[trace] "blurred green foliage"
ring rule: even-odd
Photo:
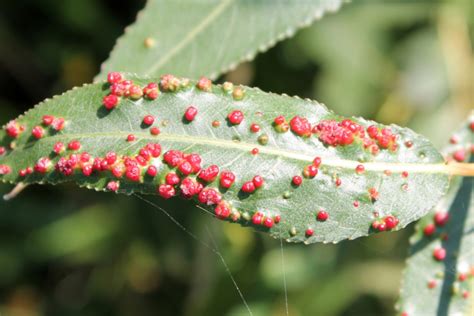
[[[19,316],[56,315],[244,315],[248,313],[220,259],[202,243],[218,248],[255,316],[285,314],[284,275],[287,283],[289,315],[392,315],[411,228],[397,233],[388,233],[333,245],[283,245],[284,269],[282,263],[280,242],[241,227],[214,220],[187,201],[164,202],[154,197],[145,198],[162,207],[197,237],[198,242],[172,222],[164,213],[134,196],[128,197],[78,189],[73,186],[31,186],[12,202],[0,202],[0,314]],[[382,3],[375,1],[356,1],[301,32],[222,78],[259,87],[264,90],[317,99],[341,114],[360,115],[387,123],[406,125],[427,136],[440,146],[447,140],[449,134],[473,106],[473,11],[469,1],[401,1]],[[145,1],[44,0],[4,1],[0,15],[0,125],[6,122],[45,98],[91,80],[125,26],[131,23]],[[0,191],[6,193],[11,187],[1,184]]]

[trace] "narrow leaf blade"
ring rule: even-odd
[[[419,221],[416,227],[416,232],[411,239],[410,255],[407,261],[407,266],[403,277],[400,300],[397,307],[400,312],[410,315],[467,315],[467,311],[472,302],[472,293],[474,281],[474,201],[473,178],[454,177],[451,181],[449,192],[428,215]],[[474,122],[474,116],[464,126],[454,134],[452,139],[458,143],[446,146],[445,153],[450,158],[463,156],[468,161],[474,141],[474,133],[469,126],[469,122]],[[446,259],[438,260],[434,257],[443,253],[439,249],[446,249]],[[449,214],[449,220],[444,224],[444,214]],[[472,156],[470,162],[474,161]]]
[[[139,14],[136,22],[127,28],[125,34],[119,39],[108,60],[103,64],[101,72],[96,79],[104,79],[108,71],[117,70],[137,73],[141,75],[158,76],[163,73],[167,73],[194,78],[204,75],[213,78],[234,68],[239,62],[251,60],[258,53],[266,50],[277,42],[293,35],[297,29],[309,25],[328,11],[336,11],[341,4],[341,0],[290,1],[284,0],[206,0],[202,1],[176,0],[149,0],[143,11]]]
[[[400,222],[393,229],[399,229],[424,215],[445,192],[448,182],[443,158],[426,139],[410,130],[396,126],[385,127],[360,118],[346,120],[352,127],[342,128],[343,119],[328,110],[325,106],[313,101],[267,93],[251,88],[212,85],[209,92],[198,89],[193,81],[177,80],[182,86],[175,92],[164,92],[155,100],[122,98],[117,108],[110,111],[104,108],[101,100],[110,92],[107,84],[86,85],[44,102],[8,125],[25,128],[15,140],[8,136],[4,130],[0,132],[0,147],[13,148],[0,157],[0,164],[12,170],[0,177],[1,181],[33,183],[55,183],[71,181],[95,190],[105,190],[110,182],[119,182],[118,192],[129,194],[133,192],[156,195],[158,186],[165,183],[165,176],[171,172],[181,173],[163,161],[163,153],[174,149],[188,154],[197,153],[202,159],[202,168],[217,165],[220,170],[219,178],[226,169],[236,174],[235,183],[228,189],[223,188],[218,177],[209,183],[198,180],[207,188],[214,188],[232,212],[226,219],[269,233],[275,237],[295,242],[332,242],[360,237],[375,232],[372,223],[385,223],[386,216],[392,216]],[[93,157],[105,157],[111,150],[117,154],[119,167],[124,167],[124,157],[134,157],[149,143],[160,143],[162,150],[160,157],[149,160],[144,168],[140,166],[138,182],[124,176],[117,180],[109,168],[84,177],[81,163],[74,164],[69,177],[64,175],[68,170],[64,162],[59,172],[53,168],[61,159],[72,160],[72,154],[86,151]],[[281,114],[289,121],[298,117],[307,119],[310,128],[307,137],[300,136],[294,126],[285,132],[274,125],[274,119]],[[31,134],[34,127],[40,125],[44,114],[66,119],[65,128],[59,132],[44,126],[45,136],[37,141]],[[379,147],[366,133],[367,127],[376,124],[379,136],[390,132],[396,139],[390,141],[390,148]],[[51,168],[44,174],[36,172],[22,177],[18,173],[37,164],[41,157],[48,157],[52,162]],[[81,149],[77,151],[67,150],[58,156],[51,151],[59,141],[66,145],[74,140],[80,141]],[[243,193],[242,186],[259,174],[264,180],[263,186],[252,193]],[[350,128],[357,128],[351,143],[346,145],[328,144],[335,138],[341,140]],[[199,111],[193,122],[187,122],[182,116],[191,105]],[[228,115],[237,109],[245,116],[240,124],[231,124]],[[150,177],[145,174],[150,163],[159,171],[157,177]],[[309,165],[319,173],[313,177],[304,177],[304,171]],[[155,116],[155,122],[152,126],[144,126],[143,120],[146,115]],[[128,77],[142,87],[151,80]],[[302,176],[302,184],[297,186],[292,183],[294,176]],[[152,127],[158,127],[162,130],[158,136],[151,135]],[[314,167],[314,157],[320,157],[322,161],[319,168]],[[136,136],[136,142],[126,142],[129,134]],[[259,132],[252,132],[252,124],[258,124]],[[362,165],[366,171],[356,172],[357,165]],[[328,123],[323,133],[316,128]],[[321,216],[320,211],[327,212],[328,218]],[[177,186],[176,193],[186,193]],[[191,174],[188,178],[195,179],[197,174]],[[205,206],[214,211],[215,205]],[[374,145],[379,152],[374,155]]]

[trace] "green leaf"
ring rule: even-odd
[[[474,282],[474,209],[473,178],[454,177],[451,184],[448,193],[429,214],[416,225],[416,232],[411,239],[410,255],[407,261],[407,267],[404,273],[400,300],[397,307],[400,312],[410,315],[468,315],[467,310],[472,301],[472,293]],[[466,122],[462,128],[454,134],[454,139],[458,139],[458,143],[447,146],[445,152],[448,157],[457,152],[464,151],[467,161],[474,141],[474,134]],[[435,250],[442,248],[446,250],[446,258],[441,261],[435,260],[434,255]],[[449,216],[449,221],[443,226],[436,224],[435,216],[440,219],[445,211]],[[430,236],[429,231],[432,227],[436,228],[435,232]],[[473,116],[469,122],[474,122]],[[469,159],[474,162],[474,156]]]
[[[410,130],[393,125],[384,131],[395,135],[397,141],[390,141],[389,148],[382,148],[364,132],[373,122],[358,118],[346,121],[360,130],[352,134],[340,126],[343,118],[329,111],[325,106],[313,101],[263,92],[254,88],[234,87],[229,83],[211,86],[209,92],[201,90],[192,81],[165,76],[161,83],[162,90],[168,84],[176,84],[176,92],[171,86],[155,100],[122,98],[117,108],[109,111],[102,104],[102,100],[109,92],[109,84],[99,83],[78,88],[40,104],[8,125],[25,129],[15,140],[8,136],[5,130],[0,131],[0,147],[13,148],[0,158],[0,170],[12,169],[10,173],[0,176],[0,180],[15,183],[55,183],[71,181],[95,190],[105,190],[109,181],[119,181],[121,193],[157,194],[157,186],[164,183],[166,174],[176,170],[163,162],[163,154],[171,149],[201,155],[203,169],[215,163],[221,171],[230,170],[237,176],[235,182],[228,191],[221,187],[217,178],[206,186],[216,189],[233,212],[229,220],[267,232],[276,237],[295,242],[335,242],[345,239],[353,239],[373,232],[372,223],[381,221],[391,214],[399,220],[397,230],[426,214],[446,191],[448,182],[447,170],[442,157],[425,138]],[[140,181],[134,182],[125,177],[118,180],[109,171],[95,172],[88,176],[83,175],[78,164],[72,176],[66,176],[53,168],[44,174],[34,172],[23,179],[18,174],[20,170],[34,166],[41,157],[49,157],[55,165],[60,159],[52,151],[57,141],[66,144],[78,139],[82,147],[77,153],[86,151],[93,157],[103,157],[112,150],[120,156],[118,166],[123,167],[122,156],[135,157],[146,144],[156,142],[162,146],[162,156],[149,162],[158,168],[159,174],[154,178],[145,175],[146,168],[141,168]],[[327,126],[323,132],[309,133],[307,137],[300,136],[293,131],[279,132],[273,122],[278,115],[284,115],[288,123],[296,117],[307,118],[310,128],[324,121],[336,130],[332,135]],[[43,125],[45,136],[37,141],[31,134],[34,127],[41,124],[43,114],[66,119],[65,128],[59,132]],[[293,176],[301,176],[305,167],[311,166],[315,157],[321,157],[322,162],[315,178],[305,178],[299,187],[291,184]],[[263,176],[264,185],[249,195],[241,191],[243,183],[252,180],[255,175]],[[269,228],[263,225],[254,225],[251,218],[258,210],[269,223],[280,215],[281,222]],[[329,145],[329,136],[339,137],[341,133],[355,137],[349,145]],[[151,135],[151,127],[143,125],[143,118],[150,113],[156,118],[154,125],[162,130],[158,136]],[[226,117],[235,110],[243,111],[244,119],[240,124],[232,125]],[[193,122],[186,122],[183,116],[190,104],[197,108],[198,113]],[[316,214],[324,209],[330,217],[325,221],[317,221]],[[144,86],[150,81],[129,76],[137,85]],[[253,123],[258,124],[260,129],[256,134],[250,130]],[[136,142],[126,142],[128,134],[136,135]],[[363,165],[366,171],[358,174],[355,170],[358,165]],[[60,155],[69,159],[73,151],[68,150]],[[363,146],[363,141],[375,143],[369,149]],[[314,230],[314,236],[306,237],[307,228]],[[207,82],[202,80],[198,82],[205,90]],[[212,213],[215,206],[207,206]],[[380,150],[376,155],[371,152],[376,149]]]
[[[293,35],[297,29],[307,26],[327,12],[337,10],[341,4],[341,0],[290,1],[284,0],[212,0],[198,1],[180,0],[150,0],[143,11],[139,14],[135,23],[126,29],[125,34],[118,41],[109,58],[103,65],[102,70],[96,79],[104,79],[107,73],[112,70],[133,72],[142,75],[158,76],[165,73],[196,78],[203,75],[213,78],[234,68],[241,62],[251,60],[259,52],[265,51],[277,42]]]

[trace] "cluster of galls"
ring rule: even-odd
[[[423,227],[423,235],[431,238],[436,235],[442,240],[448,240],[448,235],[444,232],[440,231],[437,235],[437,230],[442,230],[446,225],[449,221],[450,217],[448,212],[442,211],[436,211],[432,218],[432,220]],[[439,244],[433,249],[432,256],[433,260],[438,261],[444,261],[447,256],[447,250]],[[474,266],[471,266],[470,273],[465,271],[459,271],[457,277],[457,281],[461,283],[465,281],[470,277],[474,277]],[[435,288],[437,286],[437,282],[434,280],[428,280],[427,287],[431,289]],[[455,282],[453,285],[453,294],[457,294],[459,291],[459,283]],[[462,293],[462,297],[466,299],[469,297],[469,291],[465,289]]]
[[[144,97],[150,100],[156,99],[159,95],[160,91],[157,83],[151,82],[144,87],[143,88],[137,85],[131,80],[126,80],[119,72],[112,72],[108,74],[108,82],[110,86],[110,93],[103,98],[103,104],[106,109],[111,110],[118,106],[121,98],[129,98],[133,100],[137,100]],[[145,115],[142,120],[142,124],[147,127],[150,127],[155,121],[155,117],[151,115]],[[150,133],[155,136],[160,134],[160,130],[158,127],[154,126],[150,128]],[[134,135],[129,135],[126,141],[134,141],[135,139]]]
[[[329,214],[324,210],[322,209],[316,212],[316,220],[319,222],[324,222],[328,220],[329,216]],[[305,236],[308,237],[308,238],[313,236],[315,231],[314,230],[312,227],[308,227],[305,231]],[[294,228],[290,229],[290,235],[294,236],[295,234],[296,236],[296,230],[297,229]]]
[[[165,198],[171,198],[179,193],[186,198],[197,197],[199,202],[206,205],[215,205],[215,213],[218,218],[231,218],[236,220],[241,216],[222,197],[217,189],[204,187],[219,178],[219,185],[224,189],[230,188],[235,181],[235,175],[230,171],[219,171],[218,166],[212,165],[205,169],[201,169],[201,157],[197,154],[185,154],[176,150],[169,150],[162,156],[165,163],[176,171],[167,174],[157,190],[159,195]],[[366,132],[362,126],[351,120],[347,119],[341,121],[331,120],[324,120],[313,126],[305,117],[295,116],[288,122],[282,115],[274,119],[273,126],[279,132],[286,132],[290,130],[295,134],[302,137],[309,137],[314,133],[324,144],[332,146],[345,146],[359,141],[375,155],[380,148],[397,150],[396,137],[387,127],[380,129],[374,125],[368,127]],[[124,177],[133,182],[142,181],[144,177],[157,177],[158,169],[149,161],[161,155],[161,148],[159,144],[148,144],[134,157],[119,157],[112,152],[103,157],[92,158],[88,153],[72,154],[61,158],[54,166],[56,171],[66,176],[72,175],[79,168],[84,176],[89,176],[94,172],[109,172],[118,179]],[[103,105],[109,110],[115,109],[122,97],[137,100],[144,97],[150,100],[157,99],[161,91],[174,92],[189,86],[189,80],[169,75],[162,76],[159,83],[149,83],[144,87],[137,86],[132,80],[126,80],[119,72],[110,72],[107,78],[111,92],[103,98]],[[53,164],[49,158],[45,157],[38,160],[34,168],[29,167],[20,171],[20,176],[26,176],[34,171],[44,173],[52,170]],[[243,183],[241,192],[251,194],[264,185],[264,179],[258,175]],[[252,218],[252,223],[270,228],[275,223],[279,222],[279,216],[274,218],[265,215],[257,211]],[[373,223],[374,229],[381,231],[394,228],[399,222],[393,215]],[[232,95],[235,100],[241,100],[245,94],[243,89],[227,82],[222,85],[223,91]],[[317,156],[312,163],[304,168],[302,174],[306,178],[315,178],[322,159]],[[233,110],[226,116],[230,125],[240,125],[245,118],[241,110]],[[61,130],[64,126],[64,119],[57,119],[51,116],[45,116],[42,121],[44,126],[52,125],[54,129]],[[25,128],[13,121],[7,124],[7,134],[16,138]],[[200,90],[206,92],[212,91],[212,83],[209,79],[201,77],[195,86]],[[182,117],[189,122],[194,120],[198,112],[197,107],[189,106]],[[35,126],[32,131],[33,137],[40,139],[44,134],[43,126]],[[143,126],[151,126],[156,121],[152,115],[146,115],[142,121]],[[56,143],[53,150],[58,156],[67,149],[62,143]],[[110,181],[107,185],[107,190],[118,191],[120,181]],[[68,150],[77,151],[81,147],[79,141],[74,141],[67,145]],[[292,178],[293,186],[298,187],[303,183],[303,177],[297,175]],[[319,211],[317,217],[317,221],[324,221],[329,217],[325,211]],[[261,129],[258,124],[254,123],[249,126],[252,133],[258,133]],[[11,172],[10,167],[0,165],[0,174]],[[370,193],[372,200],[377,199],[378,192],[374,189]],[[364,172],[363,164],[356,167],[356,172],[360,174]],[[126,139],[130,142],[135,141],[136,137],[131,133]],[[159,129],[155,127],[149,130],[154,135],[159,134]],[[309,227],[305,235],[312,236],[313,230]],[[341,179],[336,178],[336,186],[341,185]],[[258,154],[258,148],[254,148],[252,154]]]
[[[271,216],[267,216],[263,213],[258,211],[253,214],[252,219],[252,223],[257,226],[262,226],[268,228],[272,228],[274,224],[278,224],[279,223],[281,219],[281,215]]]
[[[66,156],[60,157],[57,163],[53,165],[52,161],[47,157],[43,157],[38,160],[33,169],[37,173],[44,174],[53,170],[53,166],[56,171],[65,176],[70,176],[80,170],[82,174],[87,177],[91,176],[93,172],[99,173],[108,172],[116,178],[120,179],[124,177],[133,182],[139,182],[143,179],[142,171],[145,170],[148,176],[155,176],[157,172],[156,167],[151,164],[151,159],[161,156],[161,146],[156,143],[149,143],[139,151],[139,154],[133,157],[124,156],[120,157],[114,152],[109,152],[103,157],[92,157],[88,152],[76,153],[72,153]],[[60,142],[56,143],[53,147],[53,153],[60,155],[66,151],[66,149],[75,152],[81,149],[81,144],[78,140],[73,140],[66,146]],[[26,176],[32,172],[31,167],[19,171],[19,176]],[[118,191],[118,181],[116,186],[111,185],[106,188],[110,189],[115,186]]]
[[[444,227],[449,220],[449,213],[448,213],[444,211],[436,211],[433,217],[433,221],[427,224],[423,229],[423,234],[426,236],[433,236],[436,231],[437,227]]]
[[[284,133],[291,129],[292,132],[299,136],[304,137],[309,137],[312,133],[312,129],[311,125],[307,119],[303,117],[297,116],[293,117],[288,124],[285,117],[279,114],[274,120],[273,125],[277,132]]]
[[[469,144],[469,142],[467,146],[459,145],[457,145],[455,150],[451,153],[449,155],[447,158],[448,161],[453,160],[457,161],[458,162],[463,162],[467,160],[469,156],[469,154],[474,154],[474,144]],[[458,135],[452,135],[450,139],[450,143],[454,145],[459,144],[460,139]],[[469,130],[474,133],[474,121],[473,121],[469,123]]]
[[[149,144],[140,150],[137,156],[131,157],[119,157],[115,152],[110,152],[104,157],[92,157],[86,152],[76,153],[81,147],[81,143],[75,140],[66,145],[58,141],[53,148],[53,153],[60,156],[67,150],[75,152],[61,157],[55,163],[48,157],[41,157],[34,166],[20,170],[19,175],[25,177],[34,172],[42,174],[55,171],[65,176],[70,176],[80,171],[82,175],[88,177],[95,173],[107,172],[118,180],[124,178],[133,182],[141,182],[146,177],[153,178],[157,176],[158,170],[151,159],[161,156],[161,146],[157,144]],[[204,187],[219,178],[219,184],[222,189],[229,189],[234,183],[236,178],[234,173],[230,171],[220,171],[217,165],[211,165],[205,169],[201,169],[201,157],[197,154],[185,154],[176,150],[169,150],[163,156],[163,160],[169,167],[174,168],[176,172],[168,172],[157,189],[158,194],[164,198],[168,198],[177,195],[178,190],[184,198],[196,197],[199,202],[206,205],[215,205],[215,213],[218,218],[224,219],[230,217],[234,220],[240,219],[240,213],[231,207],[229,203],[223,201],[218,189]],[[131,80],[126,80],[120,72],[110,72],[107,77],[109,88],[109,94],[103,98],[103,104],[106,109],[111,110],[118,106],[121,98],[129,98],[133,100],[137,100],[143,97],[151,100],[155,99],[160,95],[161,91],[174,92],[189,86],[189,80],[169,75],[165,75],[160,78],[159,84],[151,82],[142,88]],[[250,194],[263,186],[264,182],[262,176],[257,175],[250,181],[245,182],[242,186],[241,191]],[[225,82],[222,87],[224,92],[232,95],[235,100],[240,100],[244,98],[245,92],[242,87],[234,87],[232,83]],[[64,126],[64,119],[58,120],[51,116],[45,116],[42,123],[46,126],[52,125],[60,131]],[[230,124],[237,125],[243,121],[244,117],[243,113],[238,110],[231,111],[227,118]],[[7,125],[7,133],[13,137],[17,137],[25,128],[13,121]],[[201,91],[208,92],[212,91],[212,81],[202,76],[195,86]],[[198,112],[197,107],[189,106],[185,111],[183,117],[186,121],[190,122],[194,120]],[[152,115],[145,115],[141,124],[149,128],[156,121]],[[44,128],[37,125],[32,131],[33,136],[38,139],[44,136]],[[121,182],[113,180],[107,183],[106,188],[112,191],[118,191]],[[0,173],[6,174],[11,172],[11,167],[1,165]],[[159,134],[159,128],[151,127],[150,132],[154,135]],[[128,143],[136,140],[135,135],[131,134],[127,138]],[[251,128],[256,132],[260,128],[256,125]],[[1,156],[7,151],[2,148]]]
[[[436,233],[437,228],[441,228],[445,226],[449,220],[449,213],[442,211],[438,211],[434,214],[432,222],[428,223],[423,229],[424,236],[431,237]],[[436,247],[433,252],[433,258],[438,261],[443,261],[446,256],[446,250],[441,247]],[[447,234],[440,234],[442,240],[448,238]]]
[[[329,214],[324,210],[320,209],[316,214],[316,220],[320,222],[324,222],[329,219]],[[310,237],[314,235],[314,230],[312,227],[308,227],[305,232],[305,236],[308,237]],[[291,235],[291,230],[290,233]]]
[[[40,139],[44,137],[46,133],[46,128],[51,128],[51,132],[58,132],[64,129],[66,122],[64,118],[59,117],[55,117],[51,115],[43,115],[40,125],[34,126],[31,131],[31,136],[35,139]],[[6,132],[9,137],[14,138],[18,138],[27,128],[23,125],[22,125],[15,120],[11,120],[5,127]],[[0,165],[0,175],[10,174],[12,171],[11,167],[6,165]],[[34,172],[32,167],[28,167],[19,171],[19,176],[24,177]],[[0,156],[6,154],[7,150],[5,147],[1,146],[0,149]],[[46,160],[42,160],[42,163],[47,164],[48,157]],[[14,143],[11,143],[9,147],[14,148]],[[42,164],[39,169],[42,170]]]
[[[457,282],[454,282],[452,289],[452,291],[453,295],[460,294],[464,299],[468,299],[470,295],[469,288],[470,290],[470,285],[473,281],[474,277],[474,266],[473,264],[470,268],[463,271],[458,271],[457,276]],[[460,291],[461,284],[465,290]]]
[[[312,164],[305,166],[303,169],[302,175],[306,178],[310,178],[309,179],[313,178],[318,174],[319,170],[319,166],[320,166],[322,161],[320,157],[315,157],[313,160]],[[293,187],[299,187],[303,182],[303,177],[299,175],[296,175],[292,177],[291,183]]]
[[[384,149],[388,149],[392,151],[396,151],[398,147],[397,142],[396,144],[397,136],[388,128],[379,128],[375,125],[372,125],[367,128],[367,133],[370,138],[370,140],[366,138],[363,140],[365,148],[371,148],[375,143],[380,148]],[[379,152],[375,149],[371,149],[373,153]]]
[[[232,208],[230,204],[222,199],[222,195],[217,188],[205,187],[217,180],[220,187],[224,190],[231,188],[236,180],[235,174],[231,171],[221,171],[217,165],[211,165],[206,168],[201,168],[202,159],[197,153],[186,154],[178,150],[169,150],[163,154],[163,160],[173,171],[168,172],[164,177],[165,181],[158,186],[158,194],[162,197],[166,199],[176,196],[180,192],[182,197],[188,199],[196,197],[199,202],[208,206],[214,206],[214,212],[217,218],[224,219],[230,218],[234,221],[240,220],[240,213]],[[263,186],[264,182],[262,176],[257,175],[250,181],[244,182],[240,191],[250,194]]]
[[[136,84],[131,80],[126,80],[121,73],[116,72],[112,72],[107,75],[107,80],[110,86],[110,93],[103,98],[103,104],[106,109],[111,110],[118,106],[121,98],[129,98],[133,100],[138,100],[144,96],[149,99],[152,100],[156,99],[159,95],[160,91],[157,83],[149,83],[143,88]]]
[[[133,100],[137,100],[143,97],[150,100],[154,100],[160,95],[161,91],[168,92],[176,92],[182,89],[189,87],[190,80],[186,78],[179,78],[170,74],[161,76],[159,83],[150,82],[143,88],[136,84],[131,80],[126,80],[120,72],[112,72],[108,74],[107,79],[110,89],[110,93],[103,98],[103,104],[106,109],[111,110],[118,106],[121,98],[129,98]],[[221,86],[224,92],[232,95],[235,100],[240,100],[244,98],[245,93],[242,87],[234,87],[232,83],[226,82]],[[236,110],[229,113],[228,118],[229,124],[238,125],[243,121],[245,115],[240,111]],[[196,88],[205,92],[212,92],[212,81],[202,76],[196,84]],[[183,119],[188,122],[192,122],[196,117],[198,113],[198,109],[194,106],[190,105],[185,111],[183,115]],[[142,124],[148,127],[153,124],[154,119],[151,115],[148,115],[143,118]],[[160,134],[160,130],[157,126],[150,127],[150,133],[155,136]],[[129,135],[126,141],[135,141],[134,135]]]
[[[438,209],[433,216],[431,221],[424,226],[422,231],[424,236],[431,238],[437,236],[442,240],[446,240],[449,238],[447,233],[443,231],[443,229],[449,221],[450,217],[448,212],[439,210]],[[452,291],[453,295],[460,294],[465,299],[469,298],[470,294],[469,290],[465,289],[470,286],[467,284],[462,292],[460,290],[460,284],[464,283],[466,280],[474,278],[474,266],[470,266],[470,272],[466,271],[461,271],[457,273],[457,281],[453,283]],[[447,159],[452,159],[458,162],[464,162],[468,156],[466,148],[460,147],[453,151]],[[433,249],[432,256],[433,260],[443,262],[447,256],[447,251],[443,246],[439,245]],[[433,279],[427,282],[427,287],[430,289],[434,289],[439,283]],[[459,144],[459,138],[454,134],[450,139],[450,144]],[[474,133],[474,121],[469,123],[469,129]],[[474,154],[474,146],[471,145],[470,151]]]
[[[110,93],[103,98],[103,104],[106,109],[111,110],[118,106],[121,98],[129,98],[133,100],[138,100],[144,97],[150,100],[154,100],[160,95],[161,91],[172,92],[176,92],[181,89],[189,87],[190,80],[186,78],[179,78],[173,75],[169,74],[161,76],[159,84],[154,82],[150,82],[144,88],[136,84],[131,80],[125,79],[121,73],[117,72],[110,72],[107,77],[107,81],[109,85]],[[225,92],[232,93],[233,98],[236,100],[241,100],[244,96],[244,91],[242,87],[235,87],[230,83],[227,82],[223,84],[222,88]],[[212,92],[212,82],[208,78],[202,77],[197,82],[196,87],[200,90],[207,92]],[[195,114],[189,113],[189,108],[187,112],[188,117],[191,116],[190,121],[194,118]]]
[[[241,191],[248,194],[255,192],[255,190],[260,188],[263,186],[264,182],[263,178],[259,175],[255,175],[252,180],[244,182],[244,183],[241,188]]]
[[[333,120],[324,120],[317,124],[313,130],[322,142],[330,146],[343,146],[352,144],[357,140],[362,144],[364,148],[368,150],[374,155],[378,154],[380,149],[388,149],[392,151],[397,151],[396,135],[392,133],[390,129],[386,128],[381,129],[374,125],[369,126],[366,130],[359,124],[349,119],[345,119],[340,122]]]
[[[339,122],[335,120],[324,120],[318,123],[315,127],[314,131],[318,136],[321,141],[326,144],[332,146],[343,146],[352,144],[356,138],[364,139],[365,133],[364,128],[360,125],[348,119]]]
[[[51,127],[52,130],[56,132],[63,130],[65,126],[65,118],[58,118],[51,115],[43,115],[41,125],[34,126],[32,129],[31,134],[35,139],[41,139],[45,134],[45,128]],[[15,119],[6,124],[5,129],[8,136],[12,138],[18,138],[18,136],[26,130],[25,126],[19,124]]]
[[[446,225],[449,221],[449,213],[444,211],[436,211],[432,218],[432,221],[431,221],[423,227],[423,235],[428,237],[432,237],[435,235],[437,230],[442,230]],[[433,255],[433,260],[439,261],[443,261],[446,259],[447,253],[446,249],[441,246],[436,246],[433,250],[432,257]],[[470,277],[474,277],[474,266],[472,266],[470,273],[463,271],[458,273],[457,281],[461,283],[465,281]],[[434,280],[429,280],[427,286],[431,289],[435,288],[438,283]],[[436,235],[439,236],[441,240],[448,240],[448,236],[445,232],[440,232]],[[462,298],[469,298],[469,291],[465,289],[462,293]],[[456,286],[456,282],[453,285],[453,294],[457,294],[459,290]]]
[[[397,138],[389,128],[379,128],[375,125],[371,125],[366,129],[359,124],[349,119],[345,119],[341,121],[335,120],[324,120],[313,126],[311,124],[308,119],[300,116],[295,116],[288,122],[284,116],[280,115],[274,119],[273,124],[276,131],[282,133],[286,132],[290,130],[295,134],[302,137],[309,137],[314,134],[325,144],[332,147],[350,145],[357,141],[361,143],[365,149],[369,150],[372,154],[376,155],[380,149],[388,149],[392,151],[396,151],[398,146],[396,142]]]
[[[179,185],[183,197],[190,198],[200,193],[204,187],[202,183],[197,181],[194,177],[187,177],[191,175],[200,173],[201,169],[201,157],[197,154],[192,153],[190,154],[184,154],[183,152],[176,150],[168,150],[163,156],[164,162],[171,168],[175,168],[177,172],[171,172],[166,175],[164,184],[161,184],[158,188],[159,195],[166,199],[169,199],[177,194],[176,186]],[[214,176],[217,176],[218,172],[218,168]],[[186,178],[181,179],[180,175]],[[207,169],[213,169],[212,166]],[[210,178],[212,176],[208,174]]]
[[[388,215],[384,217],[385,218],[375,220],[372,224],[372,228],[377,231],[381,232],[389,230],[396,228],[399,223],[399,219],[392,215]]]

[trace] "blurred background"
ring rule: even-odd
[[[255,316],[285,314],[284,274],[287,282],[290,315],[393,315],[402,270],[413,225],[401,232],[384,234],[333,245],[283,245],[285,265],[282,269],[280,241],[244,228],[211,219],[191,203],[183,201],[164,202],[154,197],[145,198],[162,207],[198,237],[196,241],[156,208],[137,198],[88,191],[71,185],[56,186],[31,186],[12,202],[0,202],[0,315],[28,316],[51,315],[249,315],[220,258],[202,244],[216,245]],[[448,140],[449,134],[474,106],[473,49],[474,12],[471,1],[391,1],[381,4],[376,1],[355,0],[336,14],[328,16],[248,63],[242,65],[221,79],[257,86],[264,90],[316,99],[340,114],[360,115],[383,122],[407,126],[427,136],[439,147]],[[81,0],[34,0],[3,1],[0,6],[0,126],[45,98],[92,80],[125,26],[132,22],[145,1]],[[0,193],[7,193],[12,187],[0,184]]]

